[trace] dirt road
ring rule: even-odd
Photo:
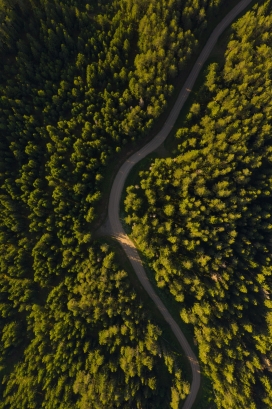
[[[108,215],[110,225],[111,233],[120,243],[125,251],[141,283],[160,311],[170,326],[190,362],[193,376],[190,392],[185,401],[182,409],[190,409],[195,401],[200,385],[200,369],[198,361],[184,335],[150,284],[137,251],[133,243],[126,234],[121,224],[119,217],[120,200],[125,181],[133,166],[146,156],[157,148],[166,138],[174,125],[177,118],[192,88],[201,69],[211,52],[219,37],[222,33],[240,13],[243,10],[250,4],[252,0],[241,0],[227,15],[218,25],[213,32],[207,42],[204,48],[200,54],[185,83],[169,116],[160,132],[146,145],[141,149],[130,157],[121,167],[114,180],[110,195]]]

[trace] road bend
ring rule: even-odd
[[[223,32],[242,11],[250,4],[252,0],[242,0],[233,8],[217,26],[212,33],[193,67],[164,125],[160,131],[151,141],[125,161],[119,170],[114,180],[111,190],[108,209],[108,214],[112,235],[116,238],[123,248],[133,267],[142,285],[157,307],[171,328],[189,361],[192,372],[192,380],[190,392],[185,401],[182,409],[191,409],[197,395],[200,385],[200,368],[197,358],[183,333],[161,300],[155,292],[148,279],[141,260],[134,244],[126,234],[122,226],[119,215],[120,201],[126,178],[134,165],[160,146],[164,142],[175,123],[184,105],[204,64],[209,56],[219,37]]]

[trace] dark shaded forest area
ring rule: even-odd
[[[103,195],[101,184],[109,163],[128,141],[135,141],[145,136],[166,105],[166,101],[173,91],[173,80],[186,64],[211,16],[220,11],[219,1],[195,0],[108,1],[0,0],[0,85],[1,89],[0,146],[0,187],[1,322],[0,365],[2,375],[0,409],[77,408],[149,408],[169,407],[177,409],[190,389],[173,349],[162,339],[160,328],[145,310],[140,299],[129,282],[127,275],[115,260],[115,255],[107,245],[96,242],[92,235],[92,223],[97,216],[95,206]]]
[[[272,8],[270,0],[261,6],[257,6],[234,24],[222,66],[216,63],[211,64],[207,70],[205,82],[191,106],[183,127],[176,132],[179,143],[177,155],[164,159],[156,159],[147,171],[140,173],[140,186],[129,186],[125,203],[128,214],[126,221],[131,227],[132,236],[147,258],[155,276],[158,287],[171,294],[180,303],[180,314],[185,323],[194,323],[194,330],[205,372],[212,381],[217,408],[268,409],[272,407],[272,310],[271,280],[272,274],[272,204],[271,200],[272,182],[272,105],[271,94],[272,72]]]

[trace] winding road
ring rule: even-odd
[[[250,4],[252,0],[242,0],[229,12],[213,31],[204,48],[200,54],[187,79],[161,131],[147,144],[141,149],[130,157],[121,167],[116,176],[113,183],[110,195],[108,210],[108,216],[110,225],[111,233],[118,241],[122,246],[134,269],[141,283],[171,328],[182,348],[190,363],[193,377],[190,392],[185,401],[182,409],[190,409],[195,401],[200,385],[200,369],[198,361],[193,351],[184,335],[160,299],[155,292],[149,281],[138,253],[133,243],[126,234],[122,226],[119,216],[120,201],[125,181],[133,166],[158,147],[166,138],[174,125],[177,118],[203,66],[220,36],[223,32],[242,11]]]

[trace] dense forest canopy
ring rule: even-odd
[[[9,320],[3,329],[2,336],[3,348],[2,363],[4,364],[24,349],[23,357],[13,367],[11,373],[4,376],[3,399],[0,405],[1,408],[86,408],[107,408],[111,402],[111,407],[130,408],[150,407],[155,409],[159,406],[177,408],[180,400],[188,393],[189,385],[182,378],[182,373],[177,361],[175,352],[162,342],[160,329],[153,323],[145,312],[143,306],[130,285],[126,273],[116,266],[113,254],[105,244],[100,247],[94,246],[89,250],[89,256],[57,285],[52,288],[45,303],[29,301],[26,322]],[[6,281],[10,284],[15,281],[24,288],[22,280],[11,278]],[[12,312],[12,304],[4,299],[6,307]],[[18,315],[13,311],[12,317],[18,319]],[[22,338],[22,333],[26,333],[26,339]]]
[[[212,381],[217,408],[268,409],[272,407],[272,351],[271,347],[272,327],[272,297],[271,292],[272,262],[272,204],[271,200],[272,182],[272,107],[271,94],[272,72],[272,6],[269,0],[263,6],[256,6],[235,24],[227,48],[222,66],[216,63],[211,64],[208,69],[205,82],[196,100],[191,106],[184,125],[176,133],[179,143],[178,154],[171,158],[157,159],[152,163],[149,170],[141,173],[139,186],[129,186],[124,204],[128,213],[126,221],[131,227],[132,235],[140,249],[144,252],[153,270],[158,287],[173,295],[180,303],[180,313],[183,320],[194,324],[195,334],[199,347],[200,357],[206,373]]]
[[[219,11],[222,1],[206,0],[132,0],[105,1],[0,0],[0,86],[1,90],[0,143],[0,189],[1,341],[0,345],[1,409],[58,408],[147,408],[169,407],[177,409],[189,390],[188,381],[171,346],[163,340],[157,323],[145,312],[140,299],[128,281],[127,274],[115,263],[113,251],[93,239],[91,222],[96,219],[95,205],[102,196],[101,184],[109,163],[127,142],[144,136],[166,106],[166,101],[173,91],[172,80],[186,64],[211,16]]]

